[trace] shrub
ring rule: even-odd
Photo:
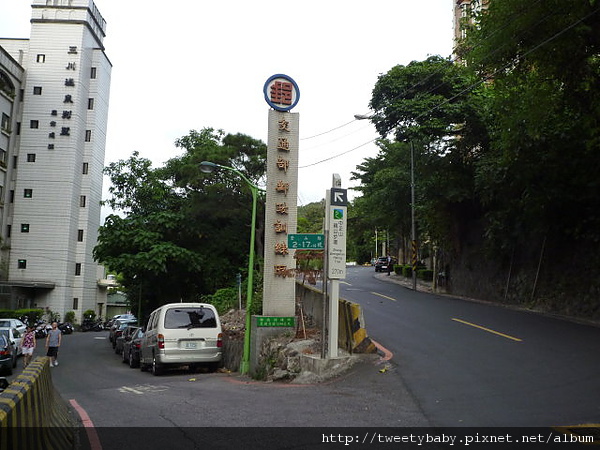
[[[96,314],[97,313],[93,310],[89,309],[83,313],[83,317],[84,319],[95,320]]]
[[[417,277],[420,279],[427,281],[432,281],[433,279],[433,270],[429,269],[418,269],[417,272]]]
[[[67,311],[69,312],[65,313],[64,322],[68,322],[74,324],[75,322],[75,312],[73,311]]]

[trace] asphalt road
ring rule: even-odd
[[[381,372],[382,366],[377,355],[371,355],[354,366],[339,378],[318,385],[302,385],[256,382],[238,373],[190,373],[185,370],[170,370],[165,375],[156,377],[147,372],[129,368],[114,352],[108,341],[108,331],[77,333],[65,336],[59,354],[59,366],[50,369],[54,386],[66,401],[74,400],[85,410],[96,427],[220,427],[224,426],[247,427],[287,427],[366,427],[425,426],[429,425],[419,408],[406,390],[398,373],[392,369]],[[38,348],[36,353],[41,356],[43,348]]]
[[[373,268],[350,267],[347,278],[341,285],[341,296],[362,305],[369,335],[394,353],[393,361],[417,403],[434,426],[479,426],[492,427],[555,426],[594,423],[600,423],[600,328],[533,313],[477,302],[417,292],[392,282],[385,274],[375,275]]]

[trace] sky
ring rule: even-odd
[[[242,133],[266,142],[268,106],[263,96],[263,85],[272,74],[286,74],[294,79],[300,90],[300,100],[293,110],[300,118],[299,180],[298,191],[300,205],[321,200],[332,183],[332,174],[339,173],[343,189],[356,186],[350,175],[364,159],[378,154],[374,141],[378,136],[369,120],[355,121],[354,114],[368,115],[372,90],[379,76],[397,65],[423,60],[432,55],[450,56],[452,50],[453,0],[305,0],[301,1],[243,0],[170,0],[94,0],[107,24],[107,34],[104,43],[107,55],[113,66],[112,70],[105,164],[127,158],[135,151],[159,168],[167,160],[182,154],[173,143],[193,130],[209,127],[234,134]],[[30,0],[0,0],[0,37],[29,38],[31,6]],[[108,197],[108,182],[105,178],[104,198]],[[349,190],[350,198],[358,194]]]

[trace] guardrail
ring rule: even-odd
[[[68,405],[55,390],[52,382],[49,365],[49,357],[37,357],[23,371],[0,395],[0,449],[29,450],[60,450],[75,447],[75,437],[76,425]]]

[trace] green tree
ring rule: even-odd
[[[512,249],[515,242],[525,242],[533,235],[546,234],[596,240],[600,239],[599,192],[600,147],[600,14],[598,1],[563,2],[556,0],[530,2],[522,0],[491,2],[488,11],[477,18],[478,24],[470,29],[465,41],[461,43],[461,53],[470,66],[492,81],[486,84],[487,96],[490,100],[487,122],[491,143],[478,162],[476,170],[476,187],[487,213],[487,236],[496,248]]]
[[[247,265],[247,245],[240,245],[238,236],[249,236],[250,230],[251,203],[250,194],[243,181],[224,171],[207,176],[199,171],[199,162],[209,160],[224,165],[235,167],[251,179],[259,183],[263,175],[266,152],[266,145],[245,135],[226,135],[221,131],[206,128],[200,131],[193,131],[176,141],[176,145],[186,151],[182,156],[170,160],[162,167],[154,169],[149,161],[140,157],[135,151],[129,159],[108,165],[105,172],[112,180],[111,197],[106,203],[121,214],[111,214],[99,231],[99,241],[93,256],[112,270],[122,274],[124,284],[128,290],[135,310],[139,297],[146,313],[154,307],[169,301],[198,300],[202,295],[211,294],[220,288],[232,285],[238,272],[245,273]]]

